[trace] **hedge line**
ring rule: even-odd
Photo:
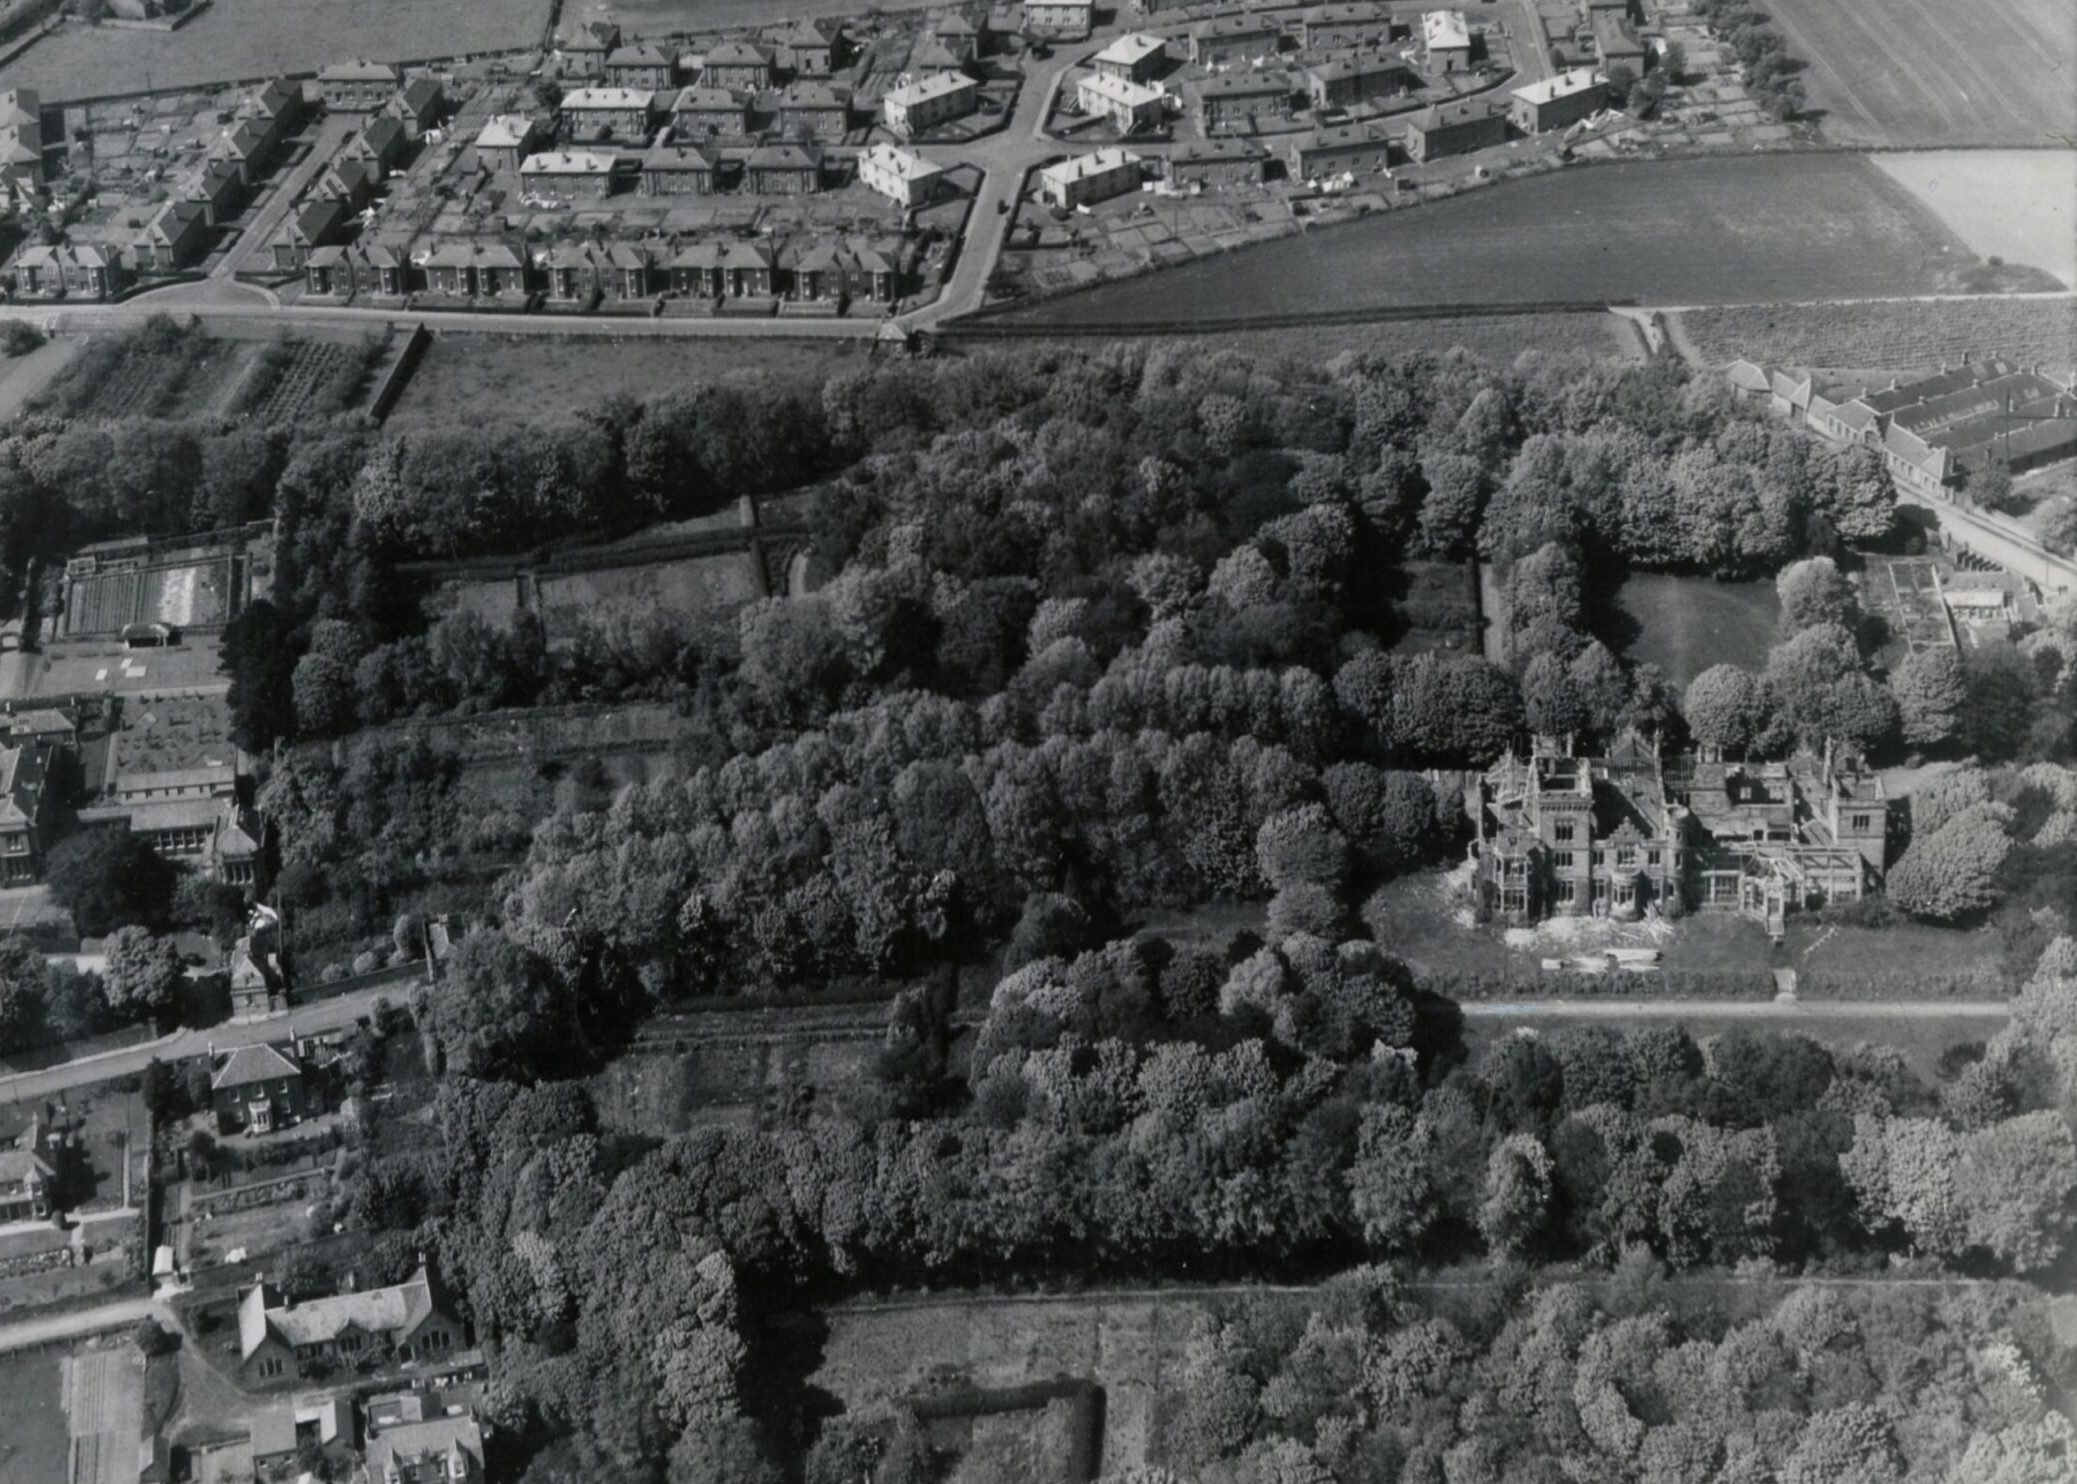
[[[1105,1401],[1102,1388],[1087,1378],[1064,1378],[1012,1387],[950,1391],[912,1399],[908,1406],[919,1420],[982,1416],[1043,1408],[1056,1400],[1066,1399],[1070,1404],[1069,1430],[1070,1444],[1065,1477],[1069,1484],[1086,1484],[1097,1477],[1101,1464]]]
[[[1648,973],[1560,971],[1449,972],[1419,976],[1419,988],[1433,995],[1459,1002],[1562,998],[1701,1000],[1768,1000],[1778,991],[1772,974],[1766,970],[1722,971],[1675,969]],[[1798,999],[1841,1001],[2004,999],[2011,990],[1996,974],[1985,971],[1918,975],[1896,974],[1872,975],[1820,970],[1798,971],[1796,991]]]

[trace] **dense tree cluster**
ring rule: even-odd
[[[483,1337],[499,1349],[499,1419],[548,1448],[542,1479],[580,1456],[612,1477],[644,1478],[678,1435],[749,1406],[742,1308],[826,1274],[856,1282],[1106,1272],[1301,1273],[1370,1262],[1461,1258],[1582,1259],[1614,1269],[1609,1325],[1578,1305],[1565,1342],[1529,1367],[1582,1430],[1542,1436],[1525,1398],[1506,1405],[1507,1428],[1447,1424],[1487,1383],[1476,1352],[1535,1311],[1502,1301],[1483,1335],[1403,1312],[1382,1278],[1343,1317],[1367,1314],[1368,1336],[1289,1331],[1309,1382],[1207,1335],[1168,1441],[1175,1460],[1192,1468],[1290,1443],[1341,1479],[1340,1448],[1491,1447],[1505,1452],[1642,1446],[1648,1434],[1763,1387],[1803,1387],[1758,1409],[1777,1419],[1745,1441],[1728,1413],[1693,1448],[1757,1448],[1789,1477],[1837,1478],[1833,1412],[1850,1400],[1878,1407],[1889,1460],[1966,1438],[1912,1430],[1913,1393],[1840,1361],[1854,1332],[1816,1291],[1787,1301],[1792,1343],[1753,1328],[1737,1352],[1756,1379],[1716,1392],[1715,1332],[1672,1333],[1648,1308],[1656,1271],[1789,1264],[1866,1272],[1892,1253],[2021,1275],[2057,1271],[2077,1229],[2077,946],[2058,940],[2015,1005],[2011,1024],[1937,1089],[1888,1049],[1833,1050],[1801,1036],[1736,1030],[1699,1045],[1680,1029],[1589,1027],[1503,1038],[1458,1061],[1420,1023],[1405,972],[1371,944],[1295,936],[1273,946],[1242,939],[1221,952],[1145,938],[1027,963],[1000,982],[970,1055],[963,1097],[940,1060],[891,1054],[885,1096],[783,1117],[774,1127],[709,1129],[659,1142],[609,1138],[577,1085],[446,1080],[437,1117],[444,1144],[377,1217],[396,1226],[426,1219]],[[890,1053],[940,1033],[921,1004],[896,1011]],[[1621,1379],[1625,1364],[1706,1387],[1687,1402]]]
[[[2066,1472],[2077,1434],[2048,1398],[2056,1345],[2025,1293],[2007,1289],[1948,1293],[1795,1287],[1754,1313],[1664,1302],[1649,1258],[1632,1250],[1606,1288],[1569,1284],[1502,1292],[1469,1307],[1432,1302],[1376,1268],[1348,1273],[1302,1303],[1263,1295],[1224,1317],[1201,1318],[1189,1341],[1163,1448],[1173,1471],[1115,1477],[1109,1484],[1226,1480],[1247,1484],[1401,1479],[1473,1484],[1568,1478],[1659,1484],[1762,1479],[1792,1484],[1881,1484],[1900,1479],[2041,1484]]]
[[[1768,113],[1778,119],[1792,118],[1803,110],[1806,99],[1803,85],[1787,55],[1785,38],[1749,0],[1698,0],[1697,9],[1740,64],[1748,90]]]

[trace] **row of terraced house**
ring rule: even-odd
[[[549,302],[589,307],[608,301],[647,301],[670,296],[689,301],[763,300],[836,305],[846,303],[891,304],[910,290],[915,279],[914,249],[896,239],[805,238],[797,242],[736,239],[614,241],[590,240],[540,245],[496,237],[446,240],[414,249],[376,244],[325,247],[311,253],[304,267],[306,294],[325,297],[400,300],[410,294],[493,306],[522,304],[537,295]]]
[[[146,215],[122,222],[112,238],[25,244],[0,271],[17,298],[110,300],[141,279],[187,272],[209,255],[221,229],[243,212],[312,116],[315,108],[303,84],[277,79],[249,93],[197,165],[172,183],[171,196]],[[439,115],[445,99],[438,79],[406,76],[389,64],[351,63],[325,69],[315,84],[328,109],[366,115],[295,210],[272,249],[276,267],[299,263],[293,244],[342,240],[349,220]],[[37,107],[32,90],[17,89],[12,96],[26,112]]]

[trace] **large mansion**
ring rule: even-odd
[[[1742,912],[1778,933],[1787,914],[1831,902],[1859,900],[1880,887],[1886,865],[1888,812],[1879,778],[1856,767],[1806,754],[1784,762],[1730,762],[1706,755],[1664,760],[1654,745],[1628,734],[1601,757],[1581,758],[1541,743],[1526,759],[1511,753],[1475,781],[1466,798],[1476,833],[1472,848],[1482,906],[1501,918],[1519,921],[1572,913],[1633,918],[1694,908]]]

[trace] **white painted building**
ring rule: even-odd
[[[1124,134],[1159,122],[1168,110],[1165,91],[1159,87],[1108,74],[1093,74],[1081,78],[1077,85],[1077,103],[1083,115],[1106,117],[1120,134]]]
[[[882,120],[891,131],[904,138],[911,138],[941,123],[975,113],[979,105],[980,87],[975,80],[955,72],[941,72],[907,82],[889,91],[882,99]]]
[[[1139,155],[1118,147],[1107,147],[1090,153],[1074,156],[1043,169],[1040,173],[1042,199],[1050,206],[1064,210],[1092,204],[1139,188],[1142,162]]]
[[[905,208],[925,204],[937,197],[943,189],[945,170],[915,152],[888,143],[876,143],[861,153],[858,159],[858,178],[864,185]]]

